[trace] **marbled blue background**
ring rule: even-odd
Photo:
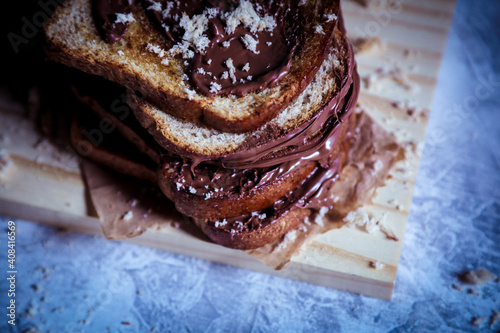
[[[190,332],[211,331],[244,332],[346,331],[367,332],[488,331],[488,324],[481,329],[470,324],[471,317],[490,316],[492,310],[500,311],[500,283],[491,282],[476,288],[480,295],[455,290],[450,286],[457,282],[456,273],[463,270],[484,267],[500,276],[500,1],[472,1],[462,0],[458,3],[441,70],[402,254],[393,300],[388,302],[217,264],[151,249],[80,234],[64,232],[29,222],[17,220],[18,279],[17,284],[18,326],[7,327],[6,309],[1,311],[0,332],[23,332],[30,327],[35,332],[147,332]],[[1,233],[0,241],[0,276],[6,275],[7,234]],[[476,91],[486,79],[499,83],[486,96],[477,95]],[[7,280],[0,278],[0,305],[3,310],[7,305]],[[9,218],[0,218],[5,227]],[[491,329],[500,330],[500,322]]]

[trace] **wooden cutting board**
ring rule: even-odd
[[[169,228],[159,231],[150,231],[126,241],[204,259],[385,299],[390,299],[395,281],[411,199],[439,68],[454,8],[454,0],[387,1],[367,7],[360,6],[359,2],[343,1],[343,9],[348,33],[353,39],[368,38],[374,46],[357,55],[358,67],[363,83],[359,102],[369,114],[387,130],[395,134],[401,144],[407,147],[406,159],[395,166],[386,185],[378,189],[374,204],[363,207],[365,211],[377,217],[388,211],[387,223],[399,238],[398,242],[387,239],[382,232],[370,234],[360,229],[347,227],[332,230],[315,238],[310,245],[294,258],[288,270],[274,271],[243,252],[229,249],[197,239],[179,229]],[[93,234],[102,235],[101,227],[87,195],[77,160],[69,153],[61,153],[36,132],[32,121],[21,117],[20,107],[0,97],[0,148],[5,148],[11,165],[0,175],[0,214]],[[378,270],[373,267],[373,262],[382,264]]]

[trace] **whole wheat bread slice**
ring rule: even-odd
[[[173,45],[155,29],[140,6],[133,6],[133,15],[136,22],[131,22],[126,35],[115,44],[108,44],[102,40],[96,29],[91,11],[91,0],[68,0],[57,10],[55,14],[44,27],[46,38],[46,50],[49,58],[92,74],[97,74],[125,86],[130,89],[139,91],[164,112],[186,120],[199,122],[209,127],[228,132],[243,132],[253,130],[265,123],[289,105],[307,86],[322,63],[330,46],[340,13],[339,0],[309,0],[299,7],[304,18],[303,33],[299,47],[293,56],[289,72],[281,79],[277,85],[242,97],[226,96],[207,97],[193,92],[192,88],[186,80],[186,66],[180,57],[170,57],[168,65],[162,64],[162,58],[147,50],[148,43],[167,50]],[[298,1],[284,1],[284,5],[297,6]]]
[[[247,149],[246,144],[249,140],[255,141],[255,134],[263,137],[257,145],[272,141],[293,130],[313,117],[340,91],[344,79],[349,73],[349,62],[352,62],[349,43],[340,30],[336,29],[335,38],[323,63],[309,85],[288,107],[267,123],[256,130],[243,133],[229,133],[217,130],[200,123],[194,123],[182,120],[165,113],[157,107],[129,91],[128,96],[128,102],[139,122],[148,130],[158,143],[161,146],[170,152],[182,156],[195,156],[204,159],[212,159]]]

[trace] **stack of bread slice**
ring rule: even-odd
[[[73,128],[72,138],[75,146],[84,138],[84,123],[96,115],[110,122],[120,135],[124,146],[126,141],[134,145],[142,157],[119,158],[111,152],[87,154],[89,158],[112,167],[120,172],[150,180],[158,185],[167,198],[174,202],[176,209],[194,222],[215,242],[228,247],[243,249],[256,248],[280,239],[314,211],[333,208],[335,194],[329,190],[342,168],[351,141],[355,134],[355,105],[360,87],[353,52],[346,37],[338,0],[264,1],[162,1],[152,0],[119,2],[110,6],[108,0],[67,0],[45,26],[46,48],[48,58],[102,78],[75,76],[72,80],[76,96],[94,112],[81,113]],[[251,67],[267,60],[272,54],[281,54],[273,69],[235,80]],[[278,49],[263,40],[278,35],[282,38]],[[144,172],[137,172],[138,168],[126,167],[127,162],[148,165]],[[202,82],[207,68],[215,68],[207,78],[213,82]],[[207,59],[207,54],[212,54],[219,67],[210,67],[213,59]],[[240,52],[231,58],[223,55],[234,49]],[[112,19],[102,24],[102,16]],[[220,72],[223,66],[228,72]]]

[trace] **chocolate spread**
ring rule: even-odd
[[[205,0],[170,1],[162,0],[135,0],[140,2],[155,27],[171,42],[171,47],[182,51],[186,61],[191,84],[200,93],[207,96],[226,95],[242,96],[274,85],[289,71],[292,58],[298,43],[301,17],[297,8],[293,9],[273,2],[263,1]],[[130,12],[130,5],[133,1],[94,0],[93,9],[97,27],[104,39],[110,43],[114,43],[124,36],[129,22],[117,23],[117,13]],[[237,15],[239,8],[249,4],[252,9],[251,14],[242,19]],[[188,40],[195,43],[196,47],[186,44]],[[236,26],[230,24],[236,20]]]
[[[206,173],[208,166],[203,166],[207,161],[184,162],[180,171],[177,175],[180,181],[184,179],[189,180],[197,195],[211,193],[217,188],[215,195],[223,197],[231,194],[250,190],[255,187],[272,181],[286,174],[305,163],[315,161],[319,164],[304,181],[301,185],[263,211],[227,218],[223,222],[216,220],[207,221],[207,223],[214,224],[221,230],[231,233],[246,230],[259,230],[274,222],[292,209],[299,208],[319,209],[325,207],[332,209],[334,205],[334,201],[329,190],[335,182],[342,167],[339,156],[333,153],[338,144],[340,139],[349,140],[355,135],[344,127],[349,125],[349,117],[353,111],[358,97],[360,88],[359,78],[351,46],[347,43],[349,57],[347,62],[348,72],[339,91],[321,111],[312,119],[293,131],[278,140],[231,155],[221,158],[218,162],[226,166],[232,165],[234,169],[225,175],[237,175],[233,177],[221,177],[220,173]],[[267,158],[271,152],[284,146],[295,147],[283,155]],[[201,169],[204,177],[197,178]],[[322,129],[320,136],[313,135]],[[245,186],[238,185],[239,178]],[[343,131],[347,131],[346,135],[342,138]],[[221,171],[221,167],[212,166],[215,168]]]
[[[131,7],[128,0],[94,0],[93,3],[92,11],[96,26],[101,36],[106,42],[111,44],[115,43],[123,37],[127,30],[129,23],[128,21],[119,20],[118,14],[127,15],[131,13]]]

